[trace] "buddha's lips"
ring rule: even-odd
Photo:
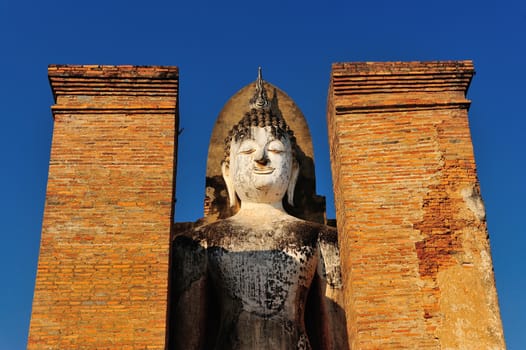
[[[268,167],[263,167],[259,168],[254,168],[253,171],[256,174],[271,174],[275,169],[276,168]]]

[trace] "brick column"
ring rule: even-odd
[[[70,349],[77,348],[104,349],[164,349],[165,344],[170,232],[173,214],[178,114],[178,69],[174,67],[94,66],[49,66],[49,77],[56,103],[53,107],[54,127],[42,236],[28,345],[28,349]]]
[[[353,350],[362,349],[500,349],[505,348],[494,280],[483,205],[480,195],[467,116],[469,101],[464,97],[474,72],[471,61],[452,62],[417,62],[345,63],[333,65],[328,104],[328,125],[338,227],[346,296],[345,303],[350,341]]]

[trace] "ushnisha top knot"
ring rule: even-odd
[[[289,127],[282,116],[276,108],[272,108],[271,103],[268,99],[265,87],[263,83],[261,67],[258,68],[258,77],[256,83],[256,90],[254,95],[249,101],[249,105],[250,109],[241,119],[229,132],[224,142],[224,157],[223,161],[228,164],[230,160],[230,148],[232,140],[239,142],[245,139],[253,137],[251,130],[252,127],[270,127],[271,133],[275,138],[280,139],[288,137],[291,143],[294,158],[296,158],[296,147],[297,149],[296,139],[293,132]]]

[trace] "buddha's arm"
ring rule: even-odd
[[[174,240],[172,248],[172,263],[171,298],[170,333],[169,337],[170,341],[170,349],[183,349],[187,350],[199,349],[203,349],[204,345],[206,321],[206,264],[206,250],[196,241],[190,238],[183,236],[179,236]]]
[[[344,302],[343,285],[341,276],[340,261],[336,230],[322,234],[319,241],[320,257],[318,267],[318,275],[320,280],[321,304],[322,317],[325,323],[324,328],[327,333],[325,339],[327,343],[323,345],[327,349],[348,349],[348,344],[346,326],[346,320],[343,302]]]

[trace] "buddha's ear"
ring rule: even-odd
[[[230,171],[229,166],[227,162],[222,162],[222,167],[221,165],[223,179],[224,179],[229,198],[230,207],[234,207],[236,204],[237,199],[233,183],[233,181],[230,175]]]
[[[287,194],[288,202],[291,206],[294,206],[294,192],[298,178],[300,169],[299,163],[295,160],[293,160],[293,162],[291,174],[291,178],[290,178],[287,190]]]

